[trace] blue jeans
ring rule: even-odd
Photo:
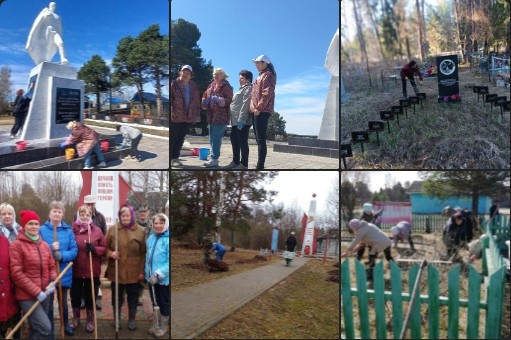
[[[224,124],[213,124],[209,126],[210,143],[212,148],[211,158],[216,160],[219,159],[220,155],[220,150],[222,142],[222,139],[226,129],[226,125]]]
[[[225,251],[221,252],[217,252],[215,257],[217,261],[223,261],[223,257],[225,253]]]
[[[98,158],[99,162],[104,162],[104,156],[100,148],[100,146],[99,141],[98,141],[93,148],[90,149],[84,156],[84,163],[85,167],[90,167],[90,157],[93,151],[94,152],[95,152]]]

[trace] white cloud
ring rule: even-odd
[[[316,68],[281,83],[278,83],[276,89],[275,110],[283,117],[286,122],[286,132],[305,135],[317,135],[319,131],[328,89],[330,81],[330,74],[323,68]]]
[[[25,49],[25,45],[20,43],[9,43],[1,45],[0,46],[0,53],[3,53],[13,55],[21,55],[26,53]]]

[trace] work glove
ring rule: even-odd
[[[42,303],[47,297],[47,296],[44,292],[40,292],[37,297],[37,300]]]
[[[246,124],[242,122],[238,122],[237,128],[239,129],[237,130],[242,130],[245,125]]]
[[[219,97],[215,95],[210,98],[212,99],[214,103],[217,103],[219,101]]]
[[[408,77],[405,77],[405,80],[408,80]]]
[[[157,274],[154,274],[150,276],[150,278],[149,282],[153,285],[157,284],[159,280],[159,278]]]
[[[60,251],[55,251],[54,253],[53,251],[53,256],[54,260],[59,261],[63,260],[62,259],[62,255]]]
[[[67,146],[66,142],[62,142],[58,144],[58,147],[63,149]]]
[[[54,285],[53,287],[49,288],[46,289],[44,293],[48,296],[55,292],[56,288]]]
[[[96,253],[96,250],[93,244],[88,242],[86,244],[86,248],[88,252],[91,252]]]
[[[205,106],[209,105],[211,98],[212,97],[207,97],[204,102],[204,105],[207,105]]]

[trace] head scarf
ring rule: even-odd
[[[118,212],[119,222],[124,229],[131,229],[135,224],[135,217],[134,208],[131,206],[127,204],[123,204],[125,205],[122,205]],[[121,221],[121,212],[124,207],[126,207],[129,209],[130,213],[130,222],[128,226],[123,225]]]

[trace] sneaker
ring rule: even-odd
[[[107,167],[106,163],[104,161],[100,162],[97,166],[100,168],[104,168]]]
[[[94,169],[92,167],[88,166],[84,166],[83,170],[84,169],[85,170]],[[81,308],[85,308],[85,306],[86,305],[83,305],[84,307]]]
[[[11,140],[12,139],[16,138],[16,136],[12,134],[10,136]]]
[[[123,159],[126,160],[131,160],[132,158],[132,156],[130,155],[125,156]]]
[[[223,169],[233,169],[238,165],[232,161],[229,164],[229,165],[223,167]]]
[[[208,162],[204,163],[204,166],[209,167],[218,167],[219,165],[218,159],[212,159]]]
[[[171,162],[171,166],[181,166],[183,165],[181,161],[178,159],[172,159]]]
[[[240,163],[241,164],[239,164],[232,169],[236,170],[248,170],[248,168],[244,166],[244,165]]]

